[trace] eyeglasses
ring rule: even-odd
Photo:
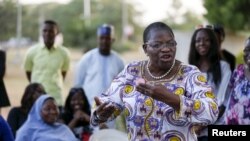
[[[165,47],[170,48],[172,48],[176,46],[177,44],[178,43],[174,40],[168,42],[164,42],[156,41],[147,42],[143,45],[148,45],[152,47],[153,48],[157,49]]]

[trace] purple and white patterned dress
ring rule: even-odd
[[[225,115],[225,122],[226,124],[241,125],[249,125],[250,123],[250,80],[247,79],[244,74],[244,67],[243,65],[239,65],[232,75],[228,88],[228,92],[230,97],[229,100],[227,107],[227,109]]]
[[[162,84],[175,94],[180,96],[180,110],[176,111],[171,107],[165,103],[155,100],[148,96],[146,96],[135,90],[136,86],[135,80],[138,78],[143,78],[144,68],[146,61],[142,61],[138,62],[134,62],[126,66],[124,70],[115,78],[107,91],[103,93],[101,98],[112,101],[117,107],[117,109],[113,115],[109,120],[111,120],[117,116],[121,111],[125,112],[128,135],[128,139],[131,141],[165,141],[169,140],[188,141],[197,140],[196,135],[193,129],[193,125],[205,125],[214,123],[216,121],[218,114],[218,108],[216,99],[212,91],[212,88],[208,85],[205,76],[194,66],[181,64],[180,68],[172,78],[153,81],[147,81],[147,83],[156,84]]]

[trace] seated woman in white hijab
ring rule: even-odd
[[[75,137],[71,130],[65,125],[61,123],[58,123],[57,120],[59,113],[58,107],[54,98],[48,95],[41,95],[36,101],[29,113],[28,118],[24,124],[22,126],[17,132],[16,141],[78,141]]]

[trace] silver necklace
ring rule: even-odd
[[[173,68],[175,64],[175,59],[172,65],[168,71],[164,74],[160,76],[155,76],[151,73],[149,69],[149,65],[150,61],[148,61],[146,68],[149,74],[152,78],[157,79],[155,80],[161,79],[168,75],[171,71]]]

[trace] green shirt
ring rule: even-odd
[[[24,65],[25,71],[30,71],[31,73],[31,82],[36,82],[41,83],[44,87],[47,93],[55,98],[58,104],[61,105],[62,103],[62,93],[63,81],[62,72],[67,71],[68,71],[70,64],[70,57],[68,49],[62,46],[56,46],[50,49],[50,50],[42,44],[38,44],[28,49],[28,50],[25,57]]]

